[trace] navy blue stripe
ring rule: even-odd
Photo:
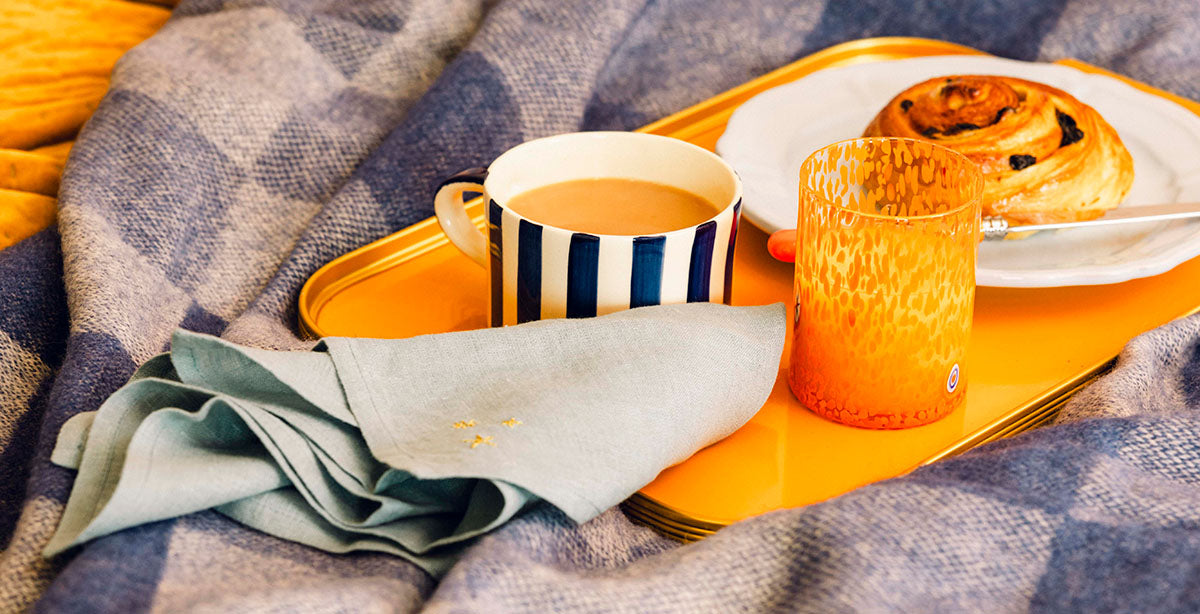
[[[741,201],[739,200],[734,206],[731,231],[730,235],[725,264],[723,296],[723,303],[727,305],[732,305],[732,288],[733,266],[738,228],[740,217],[740,213]]]
[[[517,290],[517,322],[522,323],[540,319],[541,305],[542,249],[541,242],[542,226],[522,219],[519,224],[518,241]]]
[[[494,200],[489,200],[489,234],[490,268],[491,326],[498,327],[503,325],[503,272],[501,256],[503,252],[502,209]]]
[[[635,237],[633,247],[630,304],[630,308],[661,304],[661,294],[663,258],[666,238],[662,236],[652,237]]]
[[[1067,6],[1080,6],[1067,0],[1011,0],[1004,3],[1004,13],[987,11],[987,17],[966,19],[956,11],[932,9],[939,3],[895,2],[891,0],[860,0],[855,2],[825,2],[823,10],[815,25],[804,27],[803,42],[794,43],[798,49],[820,49],[857,37],[882,36],[876,32],[904,32],[907,36],[926,37],[940,37],[987,50],[1003,49],[1003,55],[1012,59],[1035,60],[1044,47],[1043,40],[1055,34],[1057,25]],[[1020,16],[1019,36],[1014,24],[1005,23],[1003,15]],[[1132,7],[1142,3],[1113,3],[1112,6],[1128,5]],[[1071,32],[1075,31],[1077,21],[1070,20]],[[1042,583],[1053,575],[1047,572]],[[1101,609],[1076,607],[1063,609]]]
[[[594,317],[597,311],[598,274],[599,256],[599,237],[582,233],[574,233],[571,238],[569,250],[567,289],[567,318]]]
[[[716,220],[704,223],[697,228],[692,246],[689,273],[687,302],[708,302],[710,294],[710,284],[712,265],[712,259],[716,230]]]

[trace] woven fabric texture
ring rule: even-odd
[[[1200,4],[1190,0],[1012,0],[998,1],[674,0],[184,0],[164,28],[117,63],[111,90],[79,138],[62,179],[59,225],[0,254],[0,610],[85,611],[678,611],[1196,611],[1200,536],[1200,390],[1200,319],[1180,321],[1132,342],[1116,372],[1089,389],[1067,410],[1068,422],[1002,442],[824,503],[750,519],[696,545],[680,546],[631,523],[616,509],[578,527],[551,509],[537,509],[478,542],[440,583],[402,559],[382,554],[332,555],[249,530],[212,511],[114,533],[47,563],[40,556],[62,513],[75,473],[49,463],[55,437],[70,415],[94,410],[181,327],[264,348],[307,349],[294,327],[296,295],[306,277],[331,258],[428,216],[438,179],[485,162],[525,139],[581,129],[633,129],[829,45],[866,36],[903,35],[946,39],[1024,61],[1073,56],[1194,99],[1200,94]]]

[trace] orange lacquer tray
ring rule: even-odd
[[[978,288],[969,360],[971,368],[966,407],[931,425],[901,431],[873,431],[844,426],[820,418],[800,406],[787,389],[785,360],[772,395],[759,413],[735,434],[666,470],[625,504],[629,515],[679,539],[697,539],[735,521],[775,509],[815,503],[865,484],[898,475],[921,465],[985,442],[1049,421],[1069,395],[1105,369],[1131,337],[1200,308],[1200,261],[1198,257],[1162,275],[1112,285],[1034,289]],[[332,261],[313,275],[301,292],[299,315],[302,329],[315,336],[360,336],[393,338],[485,327],[488,286],[485,272],[451,245],[432,217]],[[712,150],[734,108],[756,94],[826,67],[929,55],[982,54],[976,50],[943,42],[908,38],[881,38],[856,41],[826,49],[641,129],[682,139]],[[764,232],[744,223],[736,250],[733,302],[744,306],[791,300],[792,266],[772,260],[766,253]],[[1138,88],[1170,99],[1200,114],[1197,104],[1073,60],[1061,60],[1068,66],[1121,78]],[[475,201],[468,209],[480,227],[483,223],[483,204]]]

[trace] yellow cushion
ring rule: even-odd
[[[5,248],[36,233],[54,223],[57,210],[57,202],[55,198],[39,194],[4,189],[0,189],[0,250]]]

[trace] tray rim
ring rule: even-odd
[[[794,80],[793,73],[799,70],[813,72],[847,60],[856,60],[864,54],[888,47],[916,46],[920,52],[910,57],[921,55],[991,55],[980,50],[950,42],[916,37],[873,37],[844,42],[818,51],[635,130],[634,132],[669,133],[673,136],[686,129],[696,132],[710,126],[714,118],[722,119],[732,113],[736,106],[757,94],[761,89]],[[311,274],[301,289],[298,300],[298,326],[303,335],[313,338],[324,336],[315,321],[325,294],[363,278],[411,259],[442,245],[448,240],[442,232],[435,216],[421,221],[355,249],[330,261]],[[1064,58],[1052,62],[1088,72],[1110,76],[1148,93],[1165,98],[1200,115],[1200,103],[1073,58]],[[481,199],[476,199],[468,203],[467,210],[473,221],[482,228],[484,223]],[[377,250],[403,240],[413,241],[411,245],[378,259],[369,257]],[[349,269],[359,274],[351,276],[340,276],[335,273]],[[362,261],[373,262],[370,266],[358,268],[349,265]],[[703,117],[692,117],[703,112]]]
[[[1001,416],[973,433],[970,437],[957,441],[927,458],[908,470],[893,477],[900,477],[916,469],[969,450],[980,445],[1024,432],[1052,421],[1074,394],[1110,370],[1118,358],[1114,357],[1080,375]],[[683,512],[638,491],[627,500],[626,507],[637,507],[643,523],[657,530],[664,524],[676,531],[682,530],[675,525],[685,524],[693,534],[711,534],[733,523]],[[1182,317],[1200,312],[1199,307]],[[678,539],[674,534],[667,536]]]
[[[901,57],[918,57],[924,55],[991,55],[983,51],[954,43],[917,37],[875,37],[849,41],[820,50],[644,126],[633,131],[661,134],[682,138],[711,129],[714,123],[725,120],[741,103],[767,88],[795,80],[797,71],[806,74],[848,61],[884,61],[901,58],[893,48],[913,47],[917,52]],[[310,275],[299,293],[297,319],[301,333],[312,338],[324,336],[316,322],[321,308],[329,298],[342,288],[421,256],[449,242],[435,217],[430,217],[333,259]],[[967,437],[955,442],[906,471],[955,455],[987,442],[1016,434],[1050,421],[1072,395],[1112,367],[1118,358],[1114,355],[1082,369],[1077,376],[1065,380],[990,422]],[[731,524],[725,521],[701,518],[673,508],[638,491],[623,506],[635,508],[637,520],[674,539],[690,541],[701,538]],[[1145,92],[1168,99],[1199,115],[1200,103],[1073,58],[1062,58],[1053,63],[1115,78]],[[485,223],[481,198],[468,202],[467,211],[473,222],[482,229]],[[890,53],[892,57],[861,59],[872,53]],[[1177,318],[1200,313],[1199,304]],[[398,249],[391,248],[397,242],[405,246]]]

